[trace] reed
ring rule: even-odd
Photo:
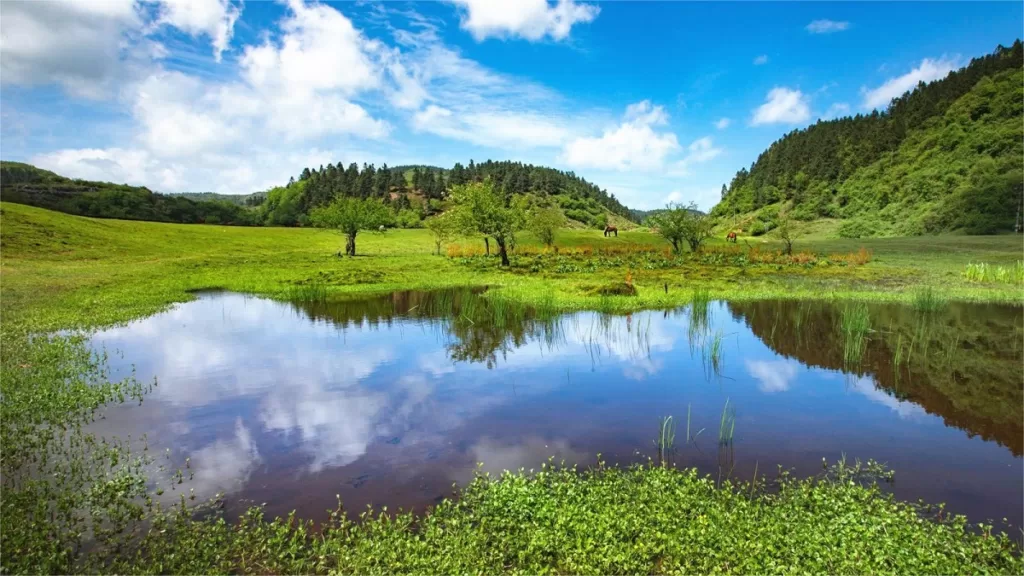
[[[914,293],[913,302],[913,307],[917,310],[923,312],[934,312],[940,310],[946,306],[946,300],[940,294],[930,287],[918,290]]]
[[[732,445],[734,439],[735,423],[735,409],[730,407],[730,400],[727,398],[721,415],[718,440],[720,446]]]
[[[870,316],[866,305],[861,303],[845,307],[840,315],[839,328],[843,341],[844,355],[844,363],[849,366],[859,364],[866,348],[866,337],[870,329]]]
[[[663,466],[668,466],[672,450],[673,450],[675,435],[675,424],[672,416],[666,416],[661,419],[659,423],[659,430],[658,439],[656,443],[658,449],[659,463]]]

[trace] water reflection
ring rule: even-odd
[[[950,508],[984,519],[1022,508],[1020,346],[1021,308],[957,307],[925,317],[900,307],[870,307],[873,331],[860,364],[846,366],[836,327],[838,311],[828,304],[743,303],[615,316],[590,313],[558,315],[465,292],[401,293],[367,300],[337,303],[281,303],[233,294],[211,294],[158,315],[95,335],[93,345],[121,351],[113,370],[160,380],[143,406],[111,408],[101,423],[105,433],[149,433],[151,446],[170,449],[177,463],[190,457],[195,476],[189,484],[200,499],[227,492],[230,503],[266,502],[272,514],[294,509],[317,519],[340,496],[351,511],[367,504],[423,508],[470,478],[480,462],[484,471],[537,467],[549,458],[588,466],[600,452],[609,463],[634,461],[650,453],[659,418],[672,414],[682,427],[689,410],[692,430],[706,429],[698,441],[679,450],[675,461],[710,472],[749,477],[755,468],[779,464],[812,474],[824,458],[876,458],[898,469],[897,496],[950,502]],[[725,400],[735,412],[735,438],[724,453],[714,445]],[[721,373],[708,373],[706,358],[715,334],[720,336]],[[917,348],[893,367],[892,342],[912,342]]]

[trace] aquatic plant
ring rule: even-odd
[[[1024,261],[1020,260],[1009,266],[992,265],[985,263],[968,263],[965,267],[962,275],[968,282],[986,282],[1016,284],[1024,283]]]
[[[289,286],[286,292],[285,299],[296,302],[322,302],[326,301],[328,292],[326,283],[315,281]]]
[[[840,316],[839,325],[839,330],[842,337],[844,363],[849,366],[859,364],[866,347],[866,337],[870,329],[870,315],[866,304],[860,303],[844,307]]]
[[[946,300],[940,294],[931,287],[927,287],[915,291],[913,298],[913,307],[917,310],[923,312],[935,312],[946,306]]]
[[[721,376],[721,359],[723,340],[723,333],[719,330],[710,339],[705,341],[702,346],[703,354],[703,363],[706,374],[710,377],[710,375]]]
[[[671,453],[674,449],[675,429],[675,424],[672,416],[666,416],[659,421],[659,434],[656,443],[659,463],[663,466],[669,466]]]
[[[733,444],[736,418],[735,415],[735,409],[730,407],[730,401],[727,397],[721,416],[718,437],[718,442],[720,446],[729,445]]]

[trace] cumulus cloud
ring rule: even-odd
[[[126,84],[135,81],[155,61],[168,55],[166,49],[149,36],[164,24],[194,36],[204,35],[210,38],[216,59],[228,47],[241,9],[227,0],[159,0],[155,16],[138,0],[108,0],[97,2],[85,2],[70,0],[55,0],[42,2],[0,2],[0,75],[4,84],[28,85],[57,84],[73,96],[96,99],[110,97]]]
[[[879,87],[872,89],[863,88],[862,91],[864,96],[863,107],[869,109],[886,107],[893,99],[908,91],[916,88],[918,84],[922,82],[926,83],[943,78],[956,68],[956,61],[949,59],[941,58],[937,60],[924,59],[919,66],[903,75],[889,79]]]
[[[779,123],[796,124],[806,121],[810,117],[809,98],[799,90],[782,87],[775,87],[766,95],[766,102],[756,109],[752,121],[752,125],[758,125]]]
[[[595,5],[577,3],[573,0],[560,0],[553,6],[546,0],[518,0],[514,2],[496,2],[492,0],[453,0],[462,10],[461,27],[469,32],[479,42],[491,37],[503,38],[518,37],[531,41],[536,41],[549,37],[557,41],[568,37],[574,24],[592,22],[601,10]]]
[[[232,4],[229,0],[162,0],[159,22],[171,25],[193,36],[204,35],[209,37],[213,46],[215,60],[220,61],[222,53],[226,50],[233,35],[234,26],[241,12],[241,8]]]
[[[731,123],[731,119],[724,117],[716,121],[714,124],[717,129],[722,130],[726,129]]]
[[[0,75],[4,84],[30,85],[56,83],[73,95],[91,98],[101,98],[124,70],[122,64],[129,56],[123,45],[123,34],[141,29],[142,21],[133,0],[102,2],[78,2],[70,0],[47,2],[0,2]]]
[[[667,156],[681,150],[675,133],[655,131],[655,127],[667,123],[668,115],[662,106],[656,106],[646,100],[627,107],[622,123],[613,128],[606,129],[601,137],[582,137],[574,139],[563,148],[561,160],[572,166],[621,170],[640,169],[654,169],[662,166]]]
[[[396,85],[386,71],[394,55],[376,42],[365,38],[344,15],[328,6],[293,2],[280,26],[282,33],[278,40],[265,39],[261,44],[244,47],[238,62],[238,80],[220,81],[158,68],[124,90],[122,96],[132,115],[134,141],[111,149],[59,150],[38,156],[32,161],[64,174],[153,186],[162,191],[209,189],[243,192],[283,181],[303,165],[303,161],[319,157],[319,163],[336,159],[317,150],[316,143],[325,136],[382,139],[390,133],[391,125],[375,117],[352,99],[364,93]],[[290,146],[282,153],[282,144]]]
[[[756,65],[762,65],[766,64],[769,60],[769,56],[763,54],[758,56],[753,60],[753,64]]]
[[[848,30],[850,23],[846,21],[837,21],[826,19],[819,19],[811,22],[806,26],[806,30],[813,34],[826,34]]]

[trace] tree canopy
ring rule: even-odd
[[[496,188],[489,178],[482,182],[473,182],[454,187],[450,193],[454,204],[452,215],[458,229],[467,235],[478,234],[493,238],[498,246],[502,265],[509,266],[508,245],[515,241],[515,234],[524,228],[526,221],[525,208],[526,198],[520,195],[508,197]]]
[[[315,209],[310,213],[310,220],[313,225],[319,227],[337,229],[346,236],[345,253],[350,256],[355,256],[356,252],[355,238],[360,230],[374,230],[389,223],[391,212],[377,199],[345,198],[338,198],[329,204]]]
[[[687,206],[669,203],[665,209],[649,217],[650,224],[656,229],[657,233],[670,242],[675,252],[680,253],[684,242],[689,245],[691,251],[695,252],[699,250],[702,244],[711,234],[714,223],[711,217],[700,212],[694,202]]]

